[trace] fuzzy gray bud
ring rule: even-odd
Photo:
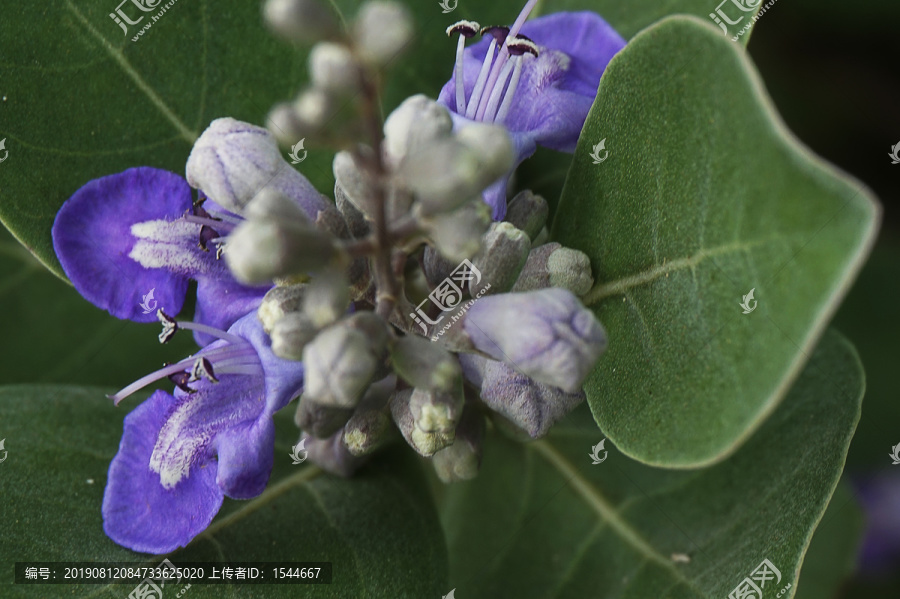
[[[458,262],[472,257],[479,251],[483,234],[488,230],[491,222],[491,210],[481,199],[470,202],[452,213],[436,215],[424,221],[428,235],[436,250],[444,257],[454,262]]]
[[[528,259],[512,291],[517,293],[550,287],[557,287],[565,289],[580,297],[585,294],[593,287],[593,280],[590,261],[586,254],[577,250],[566,248],[555,242],[551,242],[533,249],[529,254]]]
[[[407,335],[395,341],[390,348],[391,360],[396,373],[413,386],[419,388],[438,391],[450,391],[455,389],[461,379],[461,370],[457,360],[454,355],[437,345],[417,335]]]
[[[469,281],[469,291],[473,297],[480,297],[482,290],[489,289],[492,294],[505,292],[511,289],[517,280],[529,254],[531,242],[525,233],[507,222],[494,222],[483,238],[481,249],[472,261],[482,276],[477,283],[475,278]]]
[[[390,400],[390,407],[393,420],[409,445],[423,456],[429,457],[438,451],[452,444],[456,433],[449,434],[437,432],[425,432],[415,426],[415,420],[410,407],[411,388],[396,393]]]
[[[266,333],[271,334],[277,322],[288,313],[299,311],[302,305],[302,301],[305,291],[305,284],[277,286],[269,290],[264,297],[257,311],[258,316]]]
[[[313,229],[270,220],[261,221],[249,220],[241,224],[229,235],[225,251],[225,258],[234,276],[241,282],[252,285],[266,282],[281,277],[315,271],[326,265],[338,256],[338,249],[333,242],[332,238]]]
[[[336,321],[347,311],[350,301],[348,283],[343,273],[332,270],[325,270],[313,278],[307,287],[303,302],[303,312],[316,327],[322,328]]]
[[[290,312],[275,322],[271,332],[272,350],[277,356],[286,359],[298,361],[302,360],[304,348],[317,336],[318,329],[306,315],[296,312]]]
[[[320,0],[267,0],[263,7],[263,15],[266,25],[275,33],[286,40],[298,43],[313,43],[317,41],[338,35],[339,31],[338,23],[332,11]]]
[[[362,456],[373,452],[392,438],[393,428],[388,403],[396,383],[396,377],[390,376],[379,382],[371,385],[352,416],[343,428],[343,442],[351,454],[355,456]]]
[[[545,225],[549,214],[549,207],[545,199],[529,190],[522,190],[509,203],[505,220],[526,233],[531,240],[535,239]]]
[[[444,483],[448,483],[471,479],[476,476],[480,467],[485,429],[484,417],[472,405],[467,405],[457,428],[453,444],[438,451],[431,458],[437,475]]]
[[[332,42],[321,42],[314,46],[309,57],[309,69],[310,77],[314,86],[334,94],[349,94],[359,89],[361,82],[361,71],[356,59],[352,52],[346,45]]]
[[[438,139],[449,137],[453,127],[453,122],[447,109],[424,95],[419,94],[408,98],[387,117],[384,126],[384,137],[383,148],[388,162],[395,167],[409,154],[417,151]]]
[[[350,408],[355,407],[374,375],[379,364],[366,335],[342,322],[323,331],[303,349],[303,359],[305,370],[305,388],[302,397],[328,406]]]
[[[349,477],[368,460],[368,456],[358,457],[352,455],[342,441],[342,431],[339,431],[327,439],[319,439],[306,435],[302,436],[306,440],[305,447],[308,452],[309,460],[327,472],[344,477]]]
[[[305,398],[299,402],[295,416],[295,423],[302,430],[315,438],[322,439],[330,437],[343,428],[353,414],[353,408],[341,408],[322,405]]]
[[[464,402],[462,382],[460,377],[458,387],[448,392],[442,391],[438,392],[415,388],[410,397],[410,408],[416,427],[426,433],[433,433],[452,434],[455,430],[461,416]]]
[[[403,5],[397,2],[378,0],[371,0],[362,5],[357,15],[354,30],[354,42],[361,55],[377,66],[384,66],[390,63],[405,47],[413,37],[413,23],[408,11]]]

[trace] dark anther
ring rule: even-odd
[[[199,248],[208,253],[209,250],[208,245],[212,240],[217,239],[221,236],[216,230],[203,224],[201,228],[199,236]]]
[[[514,39],[510,40],[507,44],[509,55],[518,56],[529,53],[535,56],[539,55],[538,46],[531,40],[524,36],[518,36]]]
[[[193,393],[196,391],[188,386],[188,384],[191,380],[190,375],[185,372],[178,372],[168,376],[169,380],[173,382],[179,389],[188,393]]]
[[[159,340],[162,344],[167,343],[178,330],[178,326],[176,321],[165,313],[161,308],[157,312],[157,317],[163,326],[163,330],[159,335]]]
[[[213,383],[219,383],[218,379],[215,376],[211,362],[206,358],[200,358],[194,362],[190,377],[190,381],[200,380],[201,376],[206,378]]]
[[[486,34],[490,35],[496,40],[498,45],[503,43],[506,39],[509,33],[509,27],[503,26],[487,26],[482,28],[480,33],[483,37]]]
[[[462,20],[452,25],[446,29],[446,33],[450,38],[454,34],[458,34],[466,38],[470,38],[479,33],[480,26],[477,22]]]

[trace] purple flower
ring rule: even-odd
[[[473,121],[501,123],[508,129],[517,153],[516,166],[534,153],[537,145],[572,153],[596,94],[601,76],[611,58],[626,45],[624,39],[597,14],[590,12],[560,12],[524,22],[538,0],[529,0],[512,27],[487,27],[479,32],[487,38],[464,50],[464,39],[478,33],[478,24],[464,21],[448,28],[448,34],[460,33],[454,76],[442,89],[438,101],[449,109],[456,128]],[[505,216],[508,175],[496,182],[484,192],[485,201],[493,208],[495,221]]]
[[[260,494],[267,484],[273,462],[274,429],[273,414],[301,392],[303,380],[303,364],[275,357],[255,312],[238,320],[227,332],[197,323],[177,323],[161,313],[164,326],[163,340],[177,328],[200,330],[219,339],[192,356],[137,381],[111,397],[117,402],[150,382],[169,376],[178,387],[173,395],[159,390],[127,416],[119,450],[111,464],[103,504],[104,531],[116,542],[135,551],[163,554],[185,545],[209,525],[226,496],[246,500]]]
[[[269,286],[250,287],[236,282],[218,251],[230,232],[243,220],[238,212],[254,194],[268,185],[295,200],[313,220],[327,204],[306,179],[282,159],[270,134],[266,130],[228,118],[214,121],[197,142],[188,162],[188,176],[210,199],[195,204],[189,184],[177,174],[149,167],[140,167],[93,180],[77,191],[58,212],[52,232],[55,249],[63,268],[73,285],[85,298],[119,318],[143,322],[154,321],[157,307],[175,315],[182,309],[190,278],[198,281],[197,320],[223,329],[258,306]],[[230,185],[237,176],[254,182],[239,188]],[[202,344],[212,340],[201,333],[197,340]]]

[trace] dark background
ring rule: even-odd
[[[900,589],[900,503],[888,504],[888,517],[873,514],[872,503],[878,500],[868,489],[874,480],[894,487],[895,502],[900,496],[900,465],[892,466],[888,453],[900,440],[900,398],[895,381],[900,362],[900,319],[897,314],[900,297],[900,204],[898,200],[900,164],[893,165],[888,154],[900,140],[900,2],[894,0],[839,1],[835,0],[778,0],[762,17],[753,30],[749,50],[778,109],[790,129],[816,153],[871,187],[884,209],[881,233],[871,257],[833,323],[857,345],[867,374],[867,388],[860,424],[852,445],[845,477],[853,484],[861,501],[869,506],[869,550],[873,533],[893,531],[893,559],[877,569],[870,559],[860,559],[860,573],[843,588],[839,596],[845,599],[897,599]]]

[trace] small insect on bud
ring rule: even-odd
[[[461,381],[461,369],[457,360],[453,354],[422,337],[415,335],[408,335],[398,339],[391,345],[390,350],[391,361],[397,374],[413,386],[419,389],[448,392],[456,390]]]
[[[304,348],[315,338],[319,330],[306,315],[296,312],[290,312],[275,322],[271,332],[272,350],[275,355],[282,358],[297,361],[302,360]]]
[[[352,52],[346,45],[332,42],[321,42],[314,46],[309,57],[309,71],[311,80],[314,86],[333,94],[349,94],[359,89],[361,82],[361,70],[356,58]]]
[[[322,0],[266,0],[263,9],[263,14],[266,25],[275,33],[286,40],[298,43],[313,43],[320,40],[337,36],[339,32],[338,22],[333,13]]]
[[[513,197],[508,206],[505,221],[509,222],[527,234],[531,240],[535,239],[545,225],[549,214],[549,207],[545,199],[529,190],[523,190]]]
[[[467,405],[456,431],[456,435],[453,444],[435,453],[431,458],[437,475],[445,483],[474,479],[480,467],[485,429],[484,417],[472,405]]]
[[[469,281],[469,292],[474,297],[480,297],[483,291],[489,290],[493,294],[509,291],[515,283],[528,257],[531,241],[525,233],[507,222],[494,222],[483,238],[481,249],[472,261],[482,275],[479,281],[473,279]]]
[[[472,257],[479,251],[483,234],[488,230],[491,222],[491,209],[480,199],[475,199],[452,213],[439,214],[423,220],[428,235],[435,249],[443,256],[449,260],[456,263]]]
[[[407,9],[401,4],[397,2],[377,0],[371,0],[362,5],[357,15],[354,30],[354,43],[361,55],[377,66],[385,66],[395,59],[412,39],[414,31],[411,17]]]
[[[585,294],[593,287],[593,280],[590,261],[586,254],[577,250],[566,248],[555,242],[551,242],[532,249],[515,285],[511,291],[516,292],[522,292],[551,287],[556,287],[566,289],[579,297]]]

